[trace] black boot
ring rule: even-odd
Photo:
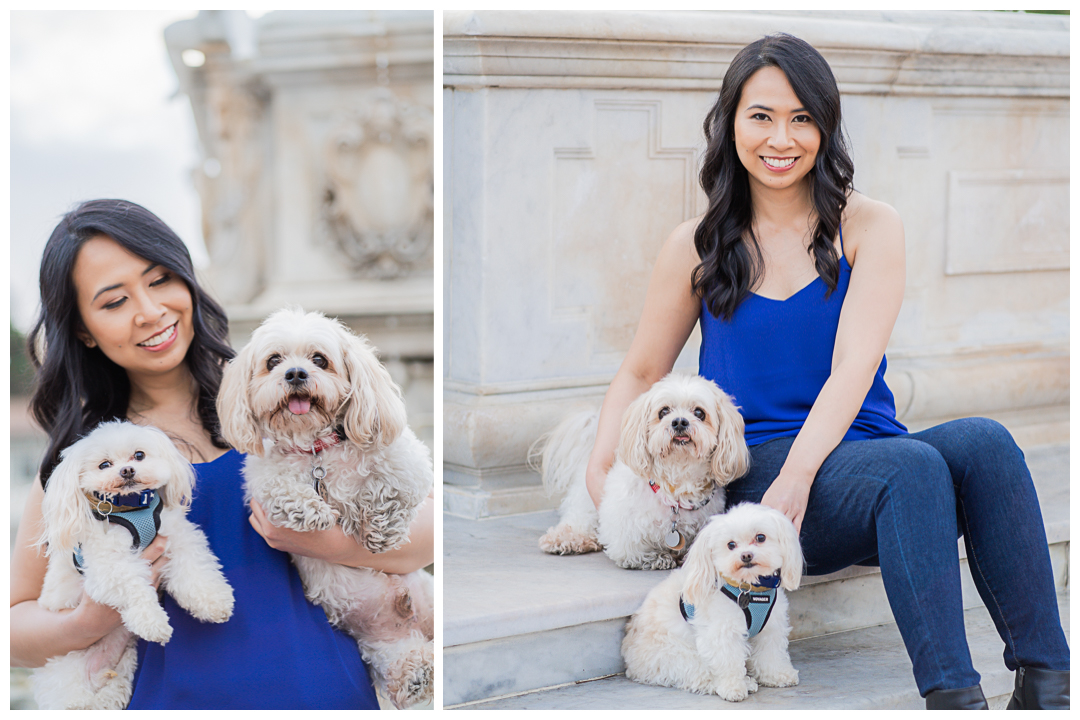
[[[1066,671],[1056,671],[1031,667],[1021,667],[1016,672],[1013,694],[1006,709],[1011,710],[1056,709],[1070,710],[1070,673]]]
[[[930,692],[925,698],[927,710],[988,710],[988,705],[980,685],[967,688],[935,690]]]

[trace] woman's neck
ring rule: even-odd
[[[213,460],[225,451],[214,446],[209,433],[204,429],[198,410],[197,402],[199,387],[186,364],[181,364],[175,371],[161,375],[145,376],[129,376],[131,387],[128,411],[128,418],[137,424],[153,425],[166,433],[191,462],[205,462]]]
[[[788,188],[779,189],[763,187],[755,183],[749,185],[755,225],[776,228],[800,227],[805,230],[809,225],[808,220],[814,212],[814,205],[808,189],[809,185],[805,181]]]
[[[166,374],[149,376],[128,374],[131,388],[128,411],[143,415],[152,414],[163,410],[168,412],[183,409],[189,410],[195,407],[198,390],[198,386],[185,363],[181,363],[176,369]]]

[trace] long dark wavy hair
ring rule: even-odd
[[[223,309],[197,283],[189,253],[180,238],[158,217],[139,205],[124,200],[102,199],[84,202],[63,217],[46,244],[40,267],[41,312],[28,338],[28,352],[37,371],[30,406],[33,417],[49,434],[49,445],[38,471],[43,487],[59,462],[61,451],[102,421],[127,418],[131,387],[125,370],[106,357],[99,347],[89,348],[75,334],[83,329],[73,277],[74,262],[84,243],[95,236],[107,236],[131,253],[168,270],[184,281],[191,295],[194,338],[184,359],[198,386],[197,412],[215,447],[229,448],[220,433],[215,404],[225,362],[236,354],[228,344],[228,323]]]
[[[711,315],[729,320],[764,271],[762,255],[752,228],[753,214],[748,174],[738,156],[734,140],[734,122],[745,81],[763,67],[778,67],[786,76],[796,96],[820,130],[821,142],[813,169],[806,175],[817,220],[810,247],[816,269],[832,293],[839,280],[839,258],[833,244],[852,183],[854,168],[841,127],[841,106],[838,85],[828,64],[818,51],[801,39],[785,34],[772,34],[750,44],[737,53],[724,77],[719,97],[703,122],[707,146],[699,181],[708,198],[708,208],[695,232],[695,245],[701,261],[692,274],[692,289],[701,296]]]

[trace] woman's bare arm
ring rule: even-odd
[[[863,403],[883,356],[902,303],[905,281],[905,261],[903,225],[896,211],[888,205],[856,195],[849,207],[845,241],[852,267],[851,279],[840,318],[834,349],[832,371],[794,442],[780,473],[762,499],[762,503],[784,512],[800,528],[810,488],[821,465],[847,432]]]
[[[651,276],[640,321],[630,348],[608,390],[601,410],[596,439],[586,472],[587,487],[594,504],[599,507],[607,474],[613,463],[619,438],[622,416],[628,406],[641,394],[671,371],[699,316],[700,299],[691,290],[691,275],[699,260],[694,244],[694,235],[699,219],[693,219],[679,225],[669,236],[659,254]]]
[[[260,505],[256,501],[251,501],[251,524],[270,546],[280,551],[312,557],[352,567],[365,567],[393,574],[405,574],[425,567],[434,561],[435,512],[433,496],[429,495],[422,504],[416,517],[410,527],[409,540],[401,547],[381,553],[371,553],[337,527],[326,530],[301,532],[275,526],[270,523]]]
[[[76,608],[57,612],[46,610],[38,604],[47,566],[47,560],[42,548],[34,544],[41,529],[41,504],[44,494],[39,481],[35,479],[20,522],[11,558],[10,665],[18,667],[41,667],[49,658],[88,647],[121,624],[120,614],[111,607],[94,602],[84,594]],[[166,548],[166,537],[160,535],[142,554],[158,568],[163,560],[157,562]]]

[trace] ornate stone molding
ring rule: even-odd
[[[400,101],[388,90],[378,89],[361,111],[350,114],[331,131],[326,146],[327,176],[322,194],[321,213],[328,235],[361,277],[399,278],[417,269],[429,270],[433,235],[433,121],[430,109]]]
[[[446,87],[678,89],[716,90],[733,55],[750,40],[781,30],[802,37],[819,49],[833,68],[842,91],[849,94],[1062,97],[1069,96],[1069,18],[1022,16],[999,13],[947,12],[641,12],[541,12],[531,13],[447,11],[444,15],[443,69]]]

